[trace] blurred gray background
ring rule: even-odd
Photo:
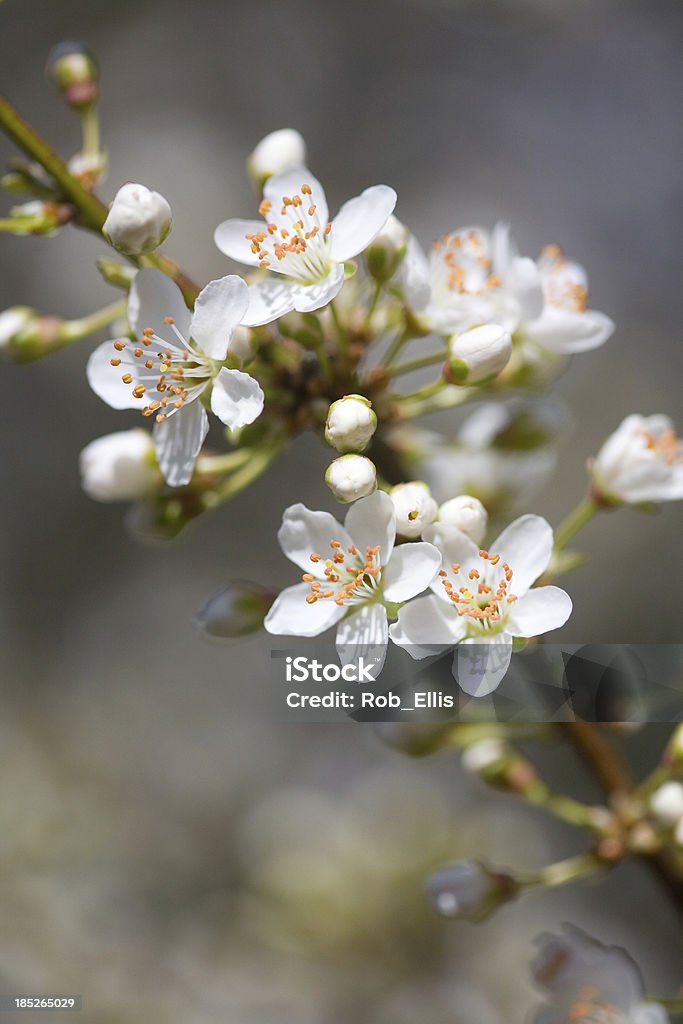
[[[680,929],[655,884],[641,870],[621,869],[600,889],[577,887],[550,898],[535,894],[480,928],[438,924],[423,905],[420,883],[428,867],[464,853],[484,852],[493,863],[531,866],[572,851],[580,840],[464,779],[452,758],[414,763],[384,749],[363,726],[276,725],[268,707],[269,642],[260,637],[235,646],[208,643],[191,624],[194,611],[233,576],[285,584],[292,576],[274,538],[283,508],[294,500],[331,508],[321,473],[327,456],[312,438],[299,441],[265,479],[167,548],[141,548],[122,531],[122,508],[92,504],[79,490],[77,455],[91,438],[138,422],[101,404],[84,382],[86,344],[28,368],[3,365],[0,380],[3,427],[0,610],[2,676],[0,838],[0,991],[83,992],[89,1021],[222,1020],[260,1024],[427,1021],[478,1024],[521,1021],[533,997],[526,978],[531,936],[568,918],[626,946],[643,963],[651,989],[672,987],[680,974]],[[602,350],[577,358],[556,388],[576,414],[556,480],[532,508],[557,523],[584,490],[584,461],[629,411],[680,413],[681,346],[681,5],[675,0],[440,0],[185,2],[178,0],[6,0],[0,7],[1,65],[6,93],[66,156],[78,147],[77,125],[42,78],[46,54],[62,38],[80,38],[94,49],[102,64],[104,139],[111,159],[104,200],[130,179],[160,190],[174,207],[174,229],[166,248],[202,281],[229,269],[211,242],[214,225],[228,216],[251,216],[255,203],[243,160],[263,133],[294,126],[308,138],[310,166],[326,185],[332,209],[371,183],[386,181],[399,191],[398,215],[426,242],[449,227],[508,218],[525,253],[554,240],[589,268],[593,305],[614,317],[618,332]],[[680,508],[672,505],[653,517],[623,512],[593,523],[584,534],[589,563],[566,580],[576,607],[567,639],[672,643],[680,638]],[[84,314],[111,299],[92,262],[105,245],[68,229],[50,240],[1,238],[0,309],[18,302],[67,317]],[[557,784],[594,795],[568,751],[540,752]],[[651,726],[629,742],[642,767],[652,764],[665,734]],[[2,162],[15,152],[0,139]]]

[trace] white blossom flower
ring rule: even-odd
[[[325,480],[335,497],[341,502],[348,503],[369,495],[376,487],[376,467],[370,459],[362,455],[349,453],[341,456],[333,461],[328,468],[325,475]]]
[[[374,434],[377,424],[377,418],[370,401],[361,395],[346,395],[331,404],[328,412],[325,430],[325,437],[329,444],[342,453],[363,451]]]
[[[676,500],[683,498],[683,445],[677,436],[670,418],[664,415],[645,416],[633,414],[627,417],[604,444],[590,466],[595,489],[607,501],[634,503]]]
[[[614,331],[614,323],[604,314],[587,308],[588,288],[586,271],[578,264],[567,260],[558,246],[547,246],[538,261],[520,256],[507,225],[498,223],[490,233],[479,227],[464,228],[435,241],[429,261],[414,238],[410,242],[397,276],[407,301],[431,330],[444,334],[460,333],[478,325],[496,323],[508,330],[515,340],[555,353],[569,353],[589,350],[603,344]]]
[[[463,493],[441,504],[438,511],[438,521],[456,527],[472,539],[474,543],[479,544],[483,541],[488,523],[488,514],[482,502],[475,497]]]
[[[425,528],[436,519],[438,512],[438,506],[431,494],[429,487],[421,481],[406,482],[392,487],[390,494],[396,514],[396,528],[399,536],[410,539],[414,539],[421,536]]]
[[[248,311],[242,322],[249,327],[268,323],[293,310],[301,312],[313,311],[326,305],[339,293],[344,280],[344,263],[364,250],[386,223],[396,204],[396,193],[386,185],[373,186],[344,204],[332,222],[328,221],[328,207],[323,187],[303,165],[272,177],[264,185],[263,199],[259,208],[264,221],[228,220],[219,225],[214,236],[217,247],[226,255],[240,262],[267,270],[275,274],[250,286]]]
[[[304,139],[299,132],[293,129],[280,129],[267,134],[256,146],[249,157],[247,162],[248,170],[257,184],[262,185],[268,177],[287,171],[292,168],[305,165],[306,159],[306,148]]]
[[[543,518],[535,515],[524,515],[507,527],[488,550],[479,549],[470,538],[456,528],[437,522],[423,531],[423,537],[441,551],[443,560],[440,572],[430,586],[432,593],[410,602],[401,609],[390,631],[391,639],[417,659],[457,647],[453,673],[464,691],[475,696],[483,696],[493,691],[506,673],[511,658],[513,638],[531,638],[560,627],[567,621],[572,609],[572,602],[564,591],[552,585],[530,589],[549,564],[553,546],[553,530]]]
[[[337,624],[337,648],[342,661],[351,663],[371,650],[381,662],[386,652],[388,632],[387,606],[406,601],[425,590],[435,577],[441,561],[439,553],[430,543],[418,542],[395,546],[396,522],[393,503],[387,494],[377,491],[352,505],[342,526],[327,512],[310,510],[303,504],[293,505],[285,511],[278,537],[283,553],[304,571],[302,582],[283,591],[276,600],[265,620],[265,627],[270,633],[310,637],[316,636]]]
[[[671,780],[665,783],[655,790],[650,797],[649,803],[652,814],[663,824],[667,826],[675,826],[683,817],[683,783]]]
[[[192,315],[187,309],[179,289],[165,274],[153,269],[142,269],[136,276],[130,291],[128,317],[137,340],[123,338],[103,343],[91,354],[87,369],[89,383],[97,395],[114,409],[141,408],[145,416],[156,418],[153,434],[159,465],[167,482],[174,488],[188,483],[192,475],[194,463],[208,430],[208,419],[201,400],[208,393],[212,412],[229,428],[238,428],[254,421],[262,412],[264,397],[260,384],[248,374],[221,366],[227,356],[232,332],[239,323],[248,303],[247,286],[239,277],[229,276],[209,283],[198,296]]]
[[[508,331],[496,323],[489,323],[468,330],[460,334],[453,335],[449,342],[448,365],[451,381],[460,385],[481,383],[498,375],[506,367],[512,353],[512,339]]]
[[[170,231],[172,220],[171,207],[163,196],[141,184],[127,183],[121,187],[114,198],[101,231],[117,250],[126,255],[136,255],[152,251],[162,243]]]
[[[535,981],[550,995],[552,1003],[540,1010],[534,1018],[534,1024],[564,1024],[568,1021],[584,1024],[667,1024],[670,1018],[662,1006],[644,1001],[644,985],[639,969],[626,951],[618,947],[604,945],[574,926],[564,925],[560,935],[544,934],[538,939],[539,953],[532,969]]]
[[[139,428],[112,433],[96,439],[82,450],[79,460],[82,488],[93,499],[102,502],[133,501],[141,499],[153,492],[160,480],[152,438],[148,432]]]

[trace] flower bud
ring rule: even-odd
[[[107,169],[108,162],[106,153],[100,151],[93,153],[77,152],[68,161],[69,171],[87,188],[92,188],[102,180]]]
[[[505,760],[508,754],[508,747],[499,739],[491,737],[477,741],[466,747],[463,751],[461,761],[465,770],[474,775],[483,775],[491,769]]]
[[[304,140],[300,133],[293,129],[281,129],[272,132],[265,136],[257,145],[247,160],[247,168],[250,175],[257,185],[262,186],[268,178],[294,167],[306,166],[306,148]]]
[[[80,42],[63,42],[54,47],[48,58],[46,69],[47,74],[72,108],[76,110],[85,110],[97,101],[99,72],[97,64],[93,56]]]
[[[40,315],[34,310],[27,307],[14,307],[0,313],[0,353],[6,355],[16,362],[23,363],[37,359],[58,349],[65,343],[65,323],[61,318]]]
[[[137,270],[133,267],[120,263],[115,260],[104,257],[99,257],[95,262],[98,270],[105,281],[112,286],[120,288],[126,291],[130,289]]]
[[[478,384],[495,377],[508,364],[512,351],[512,342],[510,334],[502,326],[495,324],[486,324],[452,337],[449,342],[449,357],[447,363],[447,372],[450,382],[462,385],[467,384]]]
[[[296,341],[305,347],[315,349],[324,342],[324,334],[321,323],[317,316],[311,313],[302,313],[294,311],[283,316],[278,321],[278,328],[283,335]]]
[[[82,487],[89,497],[100,502],[134,501],[146,497],[158,486],[160,477],[151,436],[144,430],[136,428],[110,434],[96,439],[82,450],[79,460]]]
[[[374,239],[364,252],[368,269],[371,275],[377,282],[385,283],[393,277],[405,257],[408,237],[408,232],[405,227],[395,216],[391,215],[381,232]]]
[[[437,911],[444,916],[477,922],[483,920],[500,905],[514,898],[517,891],[517,885],[511,876],[491,871],[477,860],[467,860],[440,868],[430,879],[427,884],[428,899]]]
[[[150,190],[141,184],[127,183],[119,189],[114,199],[102,229],[103,234],[118,251],[128,256],[151,252],[161,244],[171,230],[172,216],[170,205],[160,193]]]
[[[376,489],[376,469],[374,463],[365,456],[354,454],[346,454],[334,460],[328,468],[325,477],[326,482],[337,500],[346,503],[351,502],[368,495]]]
[[[649,802],[650,810],[656,819],[662,824],[669,827],[676,825],[679,820],[683,819],[683,784],[675,781],[668,781],[658,788],[651,794]]]
[[[396,529],[398,535],[405,538],[414,539],[420,537],[424,529],[437,518],[438,506],[430,491],[429,487],[423,482],[415,481],[394,486],[390,493],[393,502],[397,520]]]
[[[36,311],[28,307],[16,306],[0,312],[0,349],[3,353],[10,352],[16,347],[22,336],[36,321],[38,317]]]
[[[14,207],[10,211],[9,219],[14,233],[20,235],[51,235],[61,226],[70,221],[73,216],[73,209],[66,204],[36,199]]]
[[[348,395],[330,405],[325,430],[325,437],[329,444],[342,453],[363,451],[374,434],[377,424],[377,418],[368,399],[360,395]]]
[[[483,504],[475,497],[463,494],[446,501],[440,506],[438,516],[439,521],[456,527],[472,539],[476,545],[481,544],[486,533],[488,521],[488,514]]]
[[[196,623],[201,630],[210,636],[227,639],[242,637],[258,631],[262,627],[264,619],[273,602],[276,595],[253,583],[238,581],[232,581],[226,589],[210,598],[198,612]]]

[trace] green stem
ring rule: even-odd
[[[517,878],[521,886],[525,888],[561,886],[592,874],[604,866],[592,853],[583,853],[576,856],[547,865],[538,871]]]
[[[98,156],[100,152],[100,129],[99,112],[96,104],[92,104],[83,111],[81,115],[81,119],[83,146],[83,153],[89,156]]]
[[[438,353],[433,353],[410,360],[396,366],[388,369],[387,373],[389,377],[395,377],[438,364],[443,364],[444,360],[444,355],[442,351]]]
[[[221,455],[211,456],[209,455],[199,456],[196,465],[196,469],[198,473],[210,475],[215,474],[228,473],[239,467],[249,460],[252,456],[250,448],[243,448]]]
[[[400,402],[422,401],[432,397],[443,389],[447,385],[443,378],[440,378],[424,387],[413,392],[399,395],[397,398]]]
[[[101,328],[106,326],[120,318],[126,316],[127,308],[127,300],[119,300],[83,318],[64,322],[60,331],[61,338],[69,342],[75,341],[90,335]]]
[[[370,303],[369,304],[366,315],[366,327],[369,328],[370,324],[382,291],[382,284],[376,281],[373,291]]]
[[[579,504],[562,522],[555,532],[555,551],[562,550],[569,542],[595,515],[601,508],[591,497],[586,497]]]
[[[107,207],[70,172],[67,166],[45,141],[19,114],[6,98],[0,96],[0,127],[10,139],[32,159],[41,165],[59,187],[64,200],[70,203],[76,210],[76,219],[78,224],[102,237],[101,230],[107,215]],[[199,291],[198,287],[172,260],[156,252],[144,257],[144,264],[153,266],[165,273],[174,280],[181,290],[188,305],[192,307]],[[143,265],[143,257],[129,257],[135,265]]]
[[[266,448],[251,452],[251,456],[248,462],[229,476],[227,480],[214,491],[206,496],[206,507],[213,507],[232,498],[243,490],[262,474],[280,450],[281,445],[279,443]]]
[[[405,344],[409,340],[410,334],[406,328],[403,329],[397,333],[388,347],[381,361],[384,366],[389,366]]]
[[[334,301],[333,299],[329,304],[329,308],[338,338],[341,351],[345,353],[348,348],[348,335],[340,318],[339,313]]]

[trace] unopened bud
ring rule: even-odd
[[[104,502],[135,501],[146,497],[158,487],[161,478],[156,461],[154,446],[149,432],[138,428],[113,433],[99,438],[85,447],[80,454],[79,465],[83,490],[94,500]]]
[[[28,362],[41,357],[61,347],[65,342],[63,331],[64,321],[58,318],[41,316],[34,310],[27,307],[14,307],[0,313],[0,352],[19,363]]]
[[[650,797],[649,804],[651,812],[660,823],[668,827],[676,825],[683,817],[683,784],[675,781],[668,781],[654,791]]]
[[[91,188],[100,182],[104,177],[107,167],[107,155],[102,150],[92,153],[78,152],[71,157],[68,162],[69,171],[87,188]]]
[[[169,204],[160,193],[150,190],[143,185],[134,183],[127,183],[119,189],[113,201],[102,229],[104,235],[116,249],[125,255],[138,255],[152,251],[160,246],[172,228],[172,212]]]
[[[438,506],[426,483],[418,481],[396,485],[390,492],[396,515],[396,530],[398,535],[405,538],[412,539],[420,537],[424,529],[437,518]]]
[[[324,342],[324,335],[321,323],[317,316],[312,313],[291,312],[278,319],[278,328],[283,335],[296,341],[305,347],[315,349]]]
[[[354,394],[345,396],[331,405],[328,412],[325,433],[327,442],[342,453],[363,451],[376,431],[377,417],[372,409],[371,402],[363,396]]]
[[[137,272],[136,268],[119,263],[115,260],[104,257],[100,257],[95,262],[98,270],[105,281],[109,284],[127,291],[130,287]]]
[[[300,133],[293,129],[281,129],[272,132],[265,136],[257,145],[247,160],[247,168],[250,175],[256,184],[261,187],[269,177],[281,173],[294,167],[305,166],[306,162],[306,148],[304,140]]]
[[[497,324],[489,324],[473,328],[459,335],[454,335],[449,341],[449,355],[447,363],[447,375],[450,382],[462,385],[478,384],[493,378],[508,364],[512,351],[512,341],[509,332]]]
[[[54,47],[48,58],[46,69],[48,76],[63,95],[69,105],[76,110],[85,110],[98,100],[98,88],[99,70],[95,59],[83,44],[69,41],[61,43]]]
[[[226,589],[210,598],[200,610],[197,616],[196,623],[201,630],[212,637],[231,639],[248,635],[262,628],[264,619],[274,600],[276,595],[253,583],[238,581],[233,581]]]
[[[24,235],[51,235],[60,227],[72,219],[74,210],[66,204],[39,199],[38,199],[13,207],[10,211],[9,219],[12,225],[11,229],[15,234]]]
[[[462,765],[470,774],[481,775],[501,764],[507,756],[508,749],[502,741],[496,738],[485,738],[466,747],[462,754]]]
[[[484,919],[498,907],[516,896],[518,887],[514,879],[509,875],[493,872],[477,860],[466,860],[441,868],[431,877],[427,884],[427,894],[430,902],[438,912],[444,916],[478,922]]]
[[[335,497],[343,503],[348,503],[368,495],[376,489],[376,469],[374,463],[367,457],[356,454],[346,454],[334,460],[329,466],[325,475],[326,482]]]
[[[374,239],[364,252],[368,269],[372,277],[381,284],[390,280],[397,271],[405,256],[408,236],[408,232],[404,225],[395,217],[391,215],[381,232]]]
[[[455,527],[468,536],[478,545],[482,542],[486,532],[488,521],[488,514],[483,504],[475,497],[468,495],[460,495],[443,503],[439,508],[438,517],[439,521]]]

